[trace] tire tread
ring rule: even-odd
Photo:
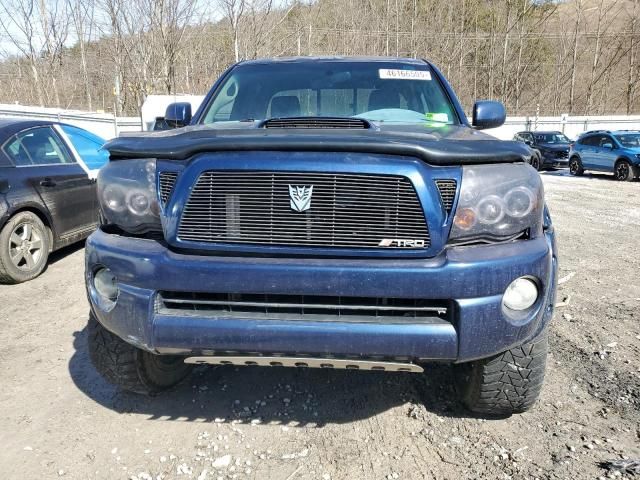
[[[482,360],[459,366],[462,371],[458,372],[460,380],[458,384],[463,402],[472,412],[493,416],[501,416],[524,412],[533,406],[541,391],[544,379],[548,346],[546,330],[529,343],[513,348],[491,358]]]
[[[90,359],[98,372],[109,382],[127,391],[144,395],[154,395],[172,386],[186,376],[191,368],[184,368],[184,375],[180,373],[176,381],[166,385],[159,384],[153,381],[146,370],[147,366],[144,357],[147,353],[131,345],[106,329],[96,320],[92,313],[88,325],[88,338]]]

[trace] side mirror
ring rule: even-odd
[[[604,143],[602,146],[603,148],[612,150],[613,149],[613,145],[610,143]]]
[[[533,144],[534,143],[530,140],[525,140],[524,143],[529,146],[532,146]]]
[[[502,103],[495,101],[478,101],[473,105],[472,126],[476,129],[480,130],[482,129],[495,128],[503,125],[506,119],[506,112]]]
[[[169,128],[178,128],[186,126],[191,122],[192,116],[191,104],[187,102],[179,102],[171,104],[167,107],[164,119]]]

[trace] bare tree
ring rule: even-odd
[[[239,43],[239,23],[243,16],[246,5],[246,0],[220,0],[222,8],[230,24],[233,37],[233,42],[235,58],[236,62],[240,60]]]
[[[80,60],[82,68],[82,75],[86,105],[89,110],[93,110],[91,91],[91,87],[87,62],[87,44],[91,42],[93,37],[95,8],[94,0],[67,0],[68,5],[68,9],[72,19],[75,36],[80,53]]]
[[[204,93],[223,70],[239,59],[265,56],[298,55],[392,55],[428,58],[443,70],[467,108],[477,98],[500,98],[507,106],[510,114],[577,112],[632,113],[640,109],[640,68],[638,62],[640,0],[368,0],[2,0],[0,8],[0,101],[107,109],[119,114],[135,114],[148,94],[177,92]]]
[[[45,102],[40,80],[40,70],[38,61],[43,48],[42,33],[37,30],[38,25],[33,20],[39,15],[38,6],[34,0],[11,0],[0,2],[0,26],[6,38],[10,41],[12,46],[28,61],[33,84],[33,90],[37,104],[44,106]]]
[[[627,115],[631,114],[634,105],[636,85],[638,81],[637,68],[637,41],[636,37],[638,30],[638,17],[639,11],[638,4],[638,0],[633,0],[633,5],[632,10],[630,13],[629,30],[630,28],[627,78],[626,93],[625,97],[626,103],[626,111]]]

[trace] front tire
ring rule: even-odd
[[[526,411],[535,403],[540,393],[544,379],[548,344],[546,330],[536,338],[530,342],[492,357],[456,366],[456,377],[459,394],[466,407],[474,412],[490,416],[505,416]]]
[[[539,155],[540,154],[534,153],[531,158],[530,163],[531,161],[531,166],[537,171],[541,171],[541,159]]]
[[[575,176],[579,176],[583,175],[584,171],[581,161],[578,157],[572,157],[569,162],[569,171],[571,175]]]
[[[50,232],[37,215],[28,211],[24,211],[13,216],[5,225],[0,232],[0,283],[16,284],[30,280],[38,276],[46,266],[51,246]]]
[[[184,357],[176,356],[155,355],[133,346],[107,330],[91,314],[88,326],[88,347],[91,361],[98,372],[111,383],[126,391],[146,395],[154,395],[170,388],[182,381],[191,372],[192,366],[184,363]]]
[[[616,163],[614,171],[615,178],[620,181],[631,181],[636,177],[636,172],[634,168],[627,160],[621,160]]]

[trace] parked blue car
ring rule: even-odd
[[[622,181],[631,181],[640,174],[640,131],[623,130],[615,131],[598,130],[583,133],[571,147],[570,152],[569,170],[572,175],[581,175],[587,170],[613,173],[616,179]]]
[[[99,372],[116,385],[137,393],[156,393],[180,382],[195,364],[337,368],[422,373],[427,362],[451,362],[462,401],[474,412],[501,415],[524,411],[534,404],[543,383],[547,350],[547,330],[553,312],[557,269],[555,238],[539,174],[528,164],[530,149],[521,142],[502,142],[479,131],[504,123],[505,108],[497,102],[477,101],[470,123],[450,86],[434,64],[414,59],[333,57],[260,60],[237,63],[221,76],[193,117],[188,103],[170,105],[164,118],[178,130],[118,138],[106,144],[111,160],[100,172],[97,186],[103,221],[86,245],[86,283],[92,311],[88,336],[90,357]]]

